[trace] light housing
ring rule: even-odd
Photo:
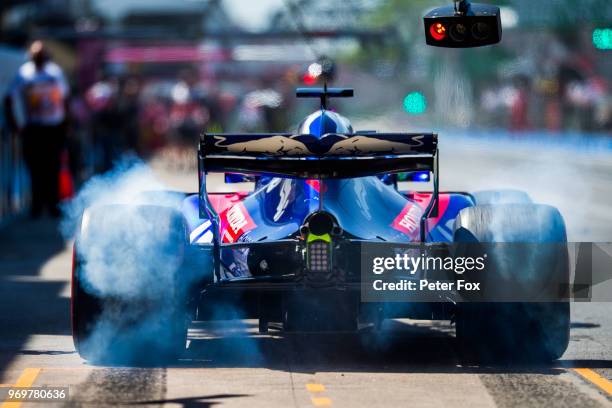
[[[307,267],[310,272],[327,272],[331,270],[332,265],[331,243],[324,239],[317,239],[307,243]]]
[[[467,48],[484,46],[499,43],[502,37],[502,27],[499,7],[489,5],[464,2],[465,10],[459,12],[453,5],[434,9],[424,17],[426,43],[431,46],[451,48]]]
[[[300,229],[303,238],[306,242],[306,267],[308,271],[317,274],[332,272],[332,236],[336,236],[341,235],[342,231],[333,215],[325,211],[316,211],[308,216]]]

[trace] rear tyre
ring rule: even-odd
[[[467,363],[498,363],[519,362],[528,363],[549,362],[559,359],[567,348],[569,341],[570,309],[568,302],[546,303],[520,303],[466,303],[459,305],[456,321],[456,335],[461,359]]]
[[[537,296],[534,302],[502,302],[490,303],[462,302],[457,305],[456,332],[460,354],[466,362],[506,362],[510,361],[537,362],[556,360],[562,356],[569,344],[570,307],[566,299],[555,302],[537,302]],[[456,221],[454,237],[455,242],[470,242],[565,243],[566,239],[565,225],[559,211],[552,207],[532,204],[513,204],[494,206],[477,206],[462,210]],[[537,245],[524,245],[519,255],[501,247],[490,247],[488,262],[497,262],[502,259],[516,271],[516,265],[522,265],[524,269],[517,269],[524,277],[515,274],[516,279],[526,279],[526,288],[536,287],[540,288],[550,282],[559,287],[569,283],[569,265],[565,245],[554,246],[555,252],[547,252]],[[502,276],[498,268],[492,273],[500,275],[486,277],[487,281],[503,289],[513,279],[512,274]],[[531,275],[524,266],[526,258],[535,274]]]
[[[74,257],[72,274],[71,303],[72,332],[74,345],[76,350],[84,359],[89,360],[86,350],[81,346],[85,344],[96,324],[102,311],[102,300],[92,295],[83,289],[80,280],[82,280],[79,262],[76,253],[76,244],[75,244],[73,257]]]
[[[74,346],[83,358],[93,363],[132,365],[155,365],[175,360],[184,352],[189,320],[187,304],[187,289],[180,278],[186,243],[186,232],[181,214],[172,208],[153,206],[128,206],[114,205],[95,207],[87,210],[83,217],[81,228],[75,243],[71,309]]]

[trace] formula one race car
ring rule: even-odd
[[[305,118],[294,133],[254,134],[201,134],[198,152],[200,193],[150,192],[136,205],[99,205],[85,210],[75,244],[72,295],[72,321],[74,341],[81,356],[92,361],[139,362],[143,357],[176,358],[185,348],[188,324],[192,321],[238,318],[258,318],[260,332],[267,332],[272,321],[285,332],[377,330],[382,320],[390,318],[443,319],[455,321],[460,349],[466,358],[521,358],[550,360],[561,357],[569,342],[569,302],[560,301],[469,302],[441,296],[432,301],[362,302],[363,247],[370,243],[389,251],[447,251],[453,244],[490,242],[563,243],[567,240],[563,219],[556,208],[532,203],[525,193],[497,191],[474,194],[439,191],[438,136],[432,133],[384,133],[354,130],[347,118],[327,108],[328,98],[353,96],[350,88],[298,88],[296,96],[320,98],[321,108]],[[532,288],[550,281],[568,282],[567,254],[559,251],[553,260],[534,245],[525,245],[520,255],[524,270],[513,264],[514,275],[510,277],[499,267],[486,278],[491,287],[503,285],[519,276]],[[254,192],[213,193],[207,192],[207,173],[256,175]],[[396,174],[430,180],[431,191],[399,191]],[[115,282],[104,280],[105,270],[126,273]],[[453,23],[445,20],[426,32],[441,37],[445,32],[439,27]],[[503,248],[488,254],[503,264],[508,254]],[[123,291],[99,291],[99,287],[124,287]]]

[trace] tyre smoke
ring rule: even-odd
[[[89,361],[128,364],[157,364],[178,355],[185,347],[187,326],[192,316],[188,303],[193,285],[211,272],[211,263],[204,259],[199,262],[184,262],[190,253],[187,243],[187,233],[180,209],[184,194],[169,191],[155,176],[146,164],[132,157],[119,162],[110,172],[94,177],[85,184],[74,199],[64,205],[61,231],[66,238],[75,238],[76,260],[75,278],[80,289],[73,299],[82,337],[78,349]]]

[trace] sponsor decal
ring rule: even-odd
[[[400,142],[386,139],[385,138],[360,135],[356,135],[337,142],[332,145],[328,152],[329,154],[346,155],[362,154],[381,153],[395,154],[408,153],[412,152],[413,148],[424,146],[423,139],[426,135],[415,135],[409,136]]]
[[[395,229],[403,233],[412,238],[416,238],[419,232],[421,218],[423,213],[423,209],[427,206],[431,197],[431,193],[414,193],[411,197],[413,201],[408,202],[401,212],[394,220],[391,225]],[[450,200],[450,195],[446,194],[439,194],[438,217],[428,219],[428,230],[431,231],[441,222],[449,206]]]
[[[238,202],[225,210],[220,215],[220,228],[222,241],[226,243],[233,243],[237,241],[240,236],[256,227],[256,225],[250,216],[246,208],[242,202]]]
[[[222,193],[208,193],[209,200],[217,213],[221,213],[228,208],[234,203],[242,200],[248,196],[250,192],[238,192],[234,193],[230,193],[226,194]]]
[[[327,117],[317,116],[311,124],[305,125],[313,134],[301,134],[291,135],[287,134],[271,135],[254,134],[214,135],[214,144],[211,148],[210,153],[257,154],[271,156],[299,156],[322,155],[337,155],[342,156],[365,155],[374,153],[383,154],[396,154],[434,151],[437,139],[431,134],[390,133],[368,135],[336,133],[338,125],[335,121]],[[330,126],[333,130],[332,134],[328,132]],[[342,128],[346,124],[340,124]]]
[[[413,238],[417,235],[419,231],[419,227],[420,219],[422,215],[423,211],[421,207],[417,203],[409,202],[400,213],[394,220],[391,225],[395,229]]]
[[[227,136],[216,135],[215,147],[219,148],[223,151],[240,154],[243,153],[258,153],[273,156],[280,156],[303,155],[310,153],[306,145],[302,142],[296,139],[297,135],[290,137],[282,135],[265,136],[251,135],[246,135],[234,136],[232,140],[241,140],[240,142],[236,141],[234,143],[230,143]]]

